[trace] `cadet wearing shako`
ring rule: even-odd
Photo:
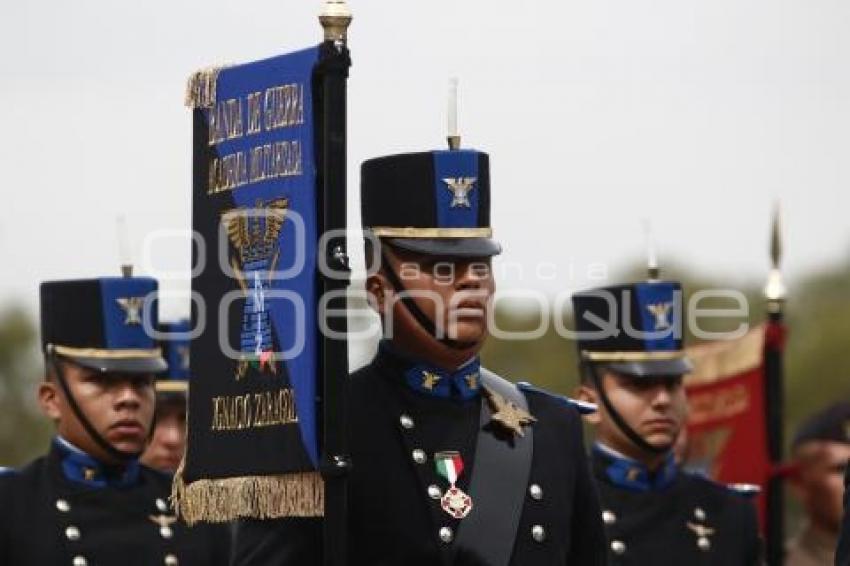
[[[483,368],[477,355],[487,335],[487,315],[494,287],[490,261],[502,248],[491,238],[489,164],[487,155],[470,149],[393,155],[364,162],[361,172],[363,228],[378,240],[365,248],[370,272],[366,285],[371,303],[381,317],[386,337],[371,363],[351,376],[349,394],[352,471],[349,477],[349,563],[353,566],[412,566],[442,564],[477,566],[600,564],[606,560],[599,504],[584,451],[579,413],[557,399],[535,391],[524,394],[511,383]],[[306,541],[301,520],[284,521],[273,536],[261,523],[250,523],[237,539],[238,564],[319,564],[320,533],[314,528],[312,540]]]
[[[151,439],[141,458],[142,463],[154,469],[171,474],[177,471],[184,454],[186,445],[186,419],[190,372],[189,350],[190,344],[188,337],[191,328],[188,319],[172,323],[162,323],[161,330],[169,336],[161,344],[169,368],[156,376],[155,388],[156,394],[156,412]]]
[[[596,442],[592,451],[592,468],[598,484],[611,564],[697,565],[702,564],[749,565],[759,562],[759,543],[754,505],[744,497],[706,479],[683,472],[675,462],[673,447],[686,419],[686,400],[682,379],[691,368],[682,348],[681,288],[678,282],[652,280],[647,282],[596,289],[572,295],[582,383],[579,397],[599,405],[599,412],[587,418],[596,425]]]
[[[792,441],[791,453],[794,470],[790,483],[803,509],[806,520],[787,546],[785,561],[786,566],[815,566],[834,563],[836,547],[841,525],[845,473],[850,455],[850,402],[842,401],[829,406],[806,419],[797,430]]]
[[[189,319],[161,324],[160,329],[167,336],[160,343],[169,369],[157,374],[155,383],[156,407],[153,430],[148,444],[140,459],[142,464],[171,476],[176,472],[184,456],[186,445],[186,427],[187,405],[191,375],[189,354],[191,326]],[[206,548],[211,565],[229,565],[230,553],[231,529],[229,524],[211,523],[198,523],[189,528],[186,535],[193,545]]]
[[[149,437],[154,413],[154,375],[167,367],[160,350],[145,331],[155,326],[156,282],[150,278],[126,277],[46,282],[41,285],[41,335],[46,364],[46,378],[38,392],[41,409],[55,422],[57,433],[47,454],[15,473],[0,476],[0,565],[17,566],[68,564],[73,566],[102,565],[215,565],[209,549],[186,538],[186,527],[178,521],[169,505],[170,478],[141,465],[138,459]]]

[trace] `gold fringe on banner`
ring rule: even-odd
[[[283,517],[321,517],[324,510],[324,484],[319,472],[297,473],[273,476],[258,476],[215,479],[201,479],[188,484],[183,483],[182,466],[174,476],[171,499],[175,509],[188,525],[201,521],[218,523],[243,518],[269,519]]]
[[[213,107],[216,101],[216,89],[218,74],[227,66],[220,66],[218,67],[209,67],[195,72],[188,78],[185,99],[185,105],[190,108],[209,108]]]

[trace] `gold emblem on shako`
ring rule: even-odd
[[[450,208],[464,207],[465,208],[471,208],[471,203],[469,199],[469,193],[474,189],[477,178],[473,177],[462,177],[458,178],[444,178],[443,181],[447,185],[447,189],[452,192],[452,200],[450,204]]]

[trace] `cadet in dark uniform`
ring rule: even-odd
[[[190,322],[186,320],[162,325],[162,330],[170,335],[162,344],[169,369],[157,375],[155,386],[156,394],[156,415],[154,428],[150,441],[141,458],[142,463],[154,469],[171,474],[176,473],[185,452],[186,438],[187,396],[189,388],[190,370],[189,366]]]
[[[146,466],[172,476],[180,466],[185,453],[187,432],[186,428],[188,395],[191,375],[189,357],[191,325],[189,319],[161,324],[161,330],[169,335],[160,343],[168,366],[167,370],[157,374],[155,383],[156,405],[153,431],[149,442],[139,461]],[[186,535],[193,545],[200,545],[212,549],[211,564],[229,564],[232,524],[210,523],[198,523],[189,528]]]
[[[754,506],[744,497],[706,479],[684,473],[675,463],[673,447],[686,419],[686,402],[682,378],[691,368],[681,347],[681,288],[677,282],[651,281],[592,290],[573,295],[582,382],[579,397],[599,405],[599,413],[587,418],[596,424],[596,443],[592,452],[592,466],[600,492],[611,564],[696,565],[701,564],[750,565],[758,563],[760,550]]]
[[[797,431],[792,442],[792,455],[794,470],[790,483],[804,511],[806,520],[788,545],[785,560],[786,566],[816,566],[834,563],[836,547],[841,526],[845,471],[850,453],[850,402],[843,401],[829,406],[804,421]]]
[[[50,282],[41,285],[41,331],[48,376],[39,389],[39,402],[44,412],[56,423],[57,434],[47,454],[17,472],[0,476],[0,564],[7,566],[59,565],[90,566],[210,565],[227,563],[227,555],[219,557],[214,546],[199,538],[187,536],[187,528],[177,520],[168,503],[171,479],[138,463],[148,438],[154,413],[154,374],[164,370],[167,364],[144,329],[153,327],[156,303],[146,303],[146,297],[155,297],[157,284],[153,279],[126,277]]]
[[[410,566],[448,564],[459,566],[531,566],[605,563],[605,551],[599,504],[583,448],[580,419],[576,410],[554,397],[533,391],[526,393],[482,367],[477,355],[487,335],[487,316],[494,288],[490,259],[502,249],[491,237],[488,155],[476,151],[456,150],[397,155],[366,161],[362,167],[362,215],[364,227],[378,242],[366,245],[368,267],[367,291],[382,320],[385,336],[373,361],[350,378],[350,444],[353,466],[349,484],[349,563],[353,566]],[[275,523],[247,522],[237,536],[237,565],[321,564],[320,521],[290,519]]]

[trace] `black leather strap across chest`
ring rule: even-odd
[[[472,512],[462,521],[456,541],[457,547],[480,558],[489,566],[507,566],[510,561],[525,498],[533,455],[533,427],[525,427],[523,436],[515,436],[509,439],[497,436],[487,426],[491,421],[492,412],[486,400],[482,399],[479,433],[469,491],[475,506]],[[491,389],[526,412],[529,408],[524,394],[513,384],[481,367],[482,385]]]

